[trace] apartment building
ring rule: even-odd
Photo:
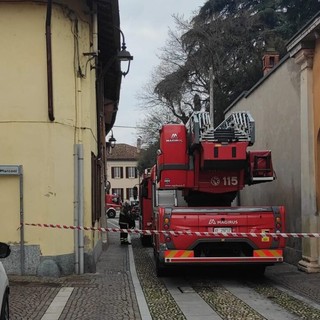
[[[121,196],[122,201],[130,201],[133,197],[133,187],[138,185],[140,181],[139,177],[139,173],[137,169],[137,164],[138,156],[137,147],[126,144],[117,144],[107,156],[107,177],[109,184],[107,192],[114,194],[115,193]]]

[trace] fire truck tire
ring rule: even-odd
[[[141,243],[143,247],[148,247],[152,246],[152,236],[149,236],[143,235],[141,233],[140,237]]]
[[[166,276],[167,272],[167,270],[164,266],[160,261],[158,255],[155,257],[156,267],[156,273],[157,277],[162,277]]]
[[[255,265],[257,266],[253,266],[247,270],[247,274],[252,277],[259,278],[263,277],[265,272],[266,266],[264,265]]]
[[[116,216],[116,211],[113,209],[109,209],[107,212],[108,219],[109,218],[115,218]]]

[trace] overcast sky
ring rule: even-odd
[[[167,38],[169,28],[174,29],[174,22],[172,16],[174,14],[184,15],[185,19],[193,16],[193,12],[199,9],[205,2],[205,0],[119,0],[120,12],[120,27],[124,34],[128,52],[135,57],[131,63],[130,72],[122,81],[119,108],[113,129],[113,133],[118,143],[124,143],[136,145],[137,133],[136,129],[127,127],[136,127],[139,123],[139,119],[143,118],[139,109],[136,97],[138,93],[145,85],[150,78],[151,72],[159,63],[157,56],[160,52],[160,48],[164,46]]]

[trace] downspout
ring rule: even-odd
[[[83,173],[84,168],[83,161],[84,157],[83,152],[83,147],[82,126],[83,128],[82,119],[82,81],[81,76],[79,72],[77,72],[76,85],[77,104],[78,124],[77,122],[78,138],[77,144],[78,148],[78,220],[79,226],[84,226],[84,171]],[[84,273],[84,230],[78,230],[78,241],[79,263],[79,275]]]
[[[74,143],[74,225],[77,226],[79,225],[79,186],[78,179],[79,181],[78,157],[79,159],[78,150],[78,145]],[[79,274],[79,234],[78,229],[74,230],[74,247],[75,255],[74,268],[75,274]]]
[[[95,1],[93,4],[93,53],[96,53],[96,58],[98,55],[98,25],[97,8],[97,4]]]
[[[21,164],[19,167],[19,174],[20,194],[20,243],[20,259],[21,271],[21,275],[25,275],[25,245],[24,226],[24,192],[23,187],[24,183],[23,182],[23,167]]]
[[[52,0],[48,0],[47,4],[46,25],[46,44],[47,66],[47,76],[48,98],[48,114],[50,122],[55,120],[54,114],[53,103],[53,90],[52,69],[52,49],[51,28],[52,6]]]
[[[76,143],[75,147],[77,151],[77,163],[75,167],[75,171],[76,175],[75,180],[77,179],[77,184],[75,185],[77,200],[77,207],[76,218],[79,226],[84,226],[84,176],[83,169],[84,171],[83,159],[84,157],[83,153],[82,120],[82,82],[81,73],[78,68],[75,75],[76,103],[77,116],[76,117]],[[84,230],[78,230],[77,234],[75,237],[75,243],[77,240],[77,245],[75,248],[76,254],[75,256],[78,260],[78,274],[84,274]],[[78,21],[75,21],[76,24],[75,27],[76,32],[78,33]]]
[[[79,222],[82,227],[84,224],[84,202],[83,200],[84,196],[83,191],[84,187],[83,162],[84,161],[83,156],[83,145],[79,143],[78,148],[78,167],[79,173],[78,177],[79,189]],[[84,232],[83,230],[79,230],[79,273],[82,274],[84,273]]]
[[[75,182],[74,191],[74,226],[84,226],[84,200],[83,202],[84,195],[83,191],[84,187],[83,161],[83,144],[74,144],[74,184]],[[74,239],[75,261],[75,274],[84,274],[84,234],[83,230],[74,230]]]

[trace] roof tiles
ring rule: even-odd
[[[123,144],[119,143],[112,149],[112,153],[111,154],[107,154],[107,160],[137,160],[138,158],[137,147],[126,144]]]

